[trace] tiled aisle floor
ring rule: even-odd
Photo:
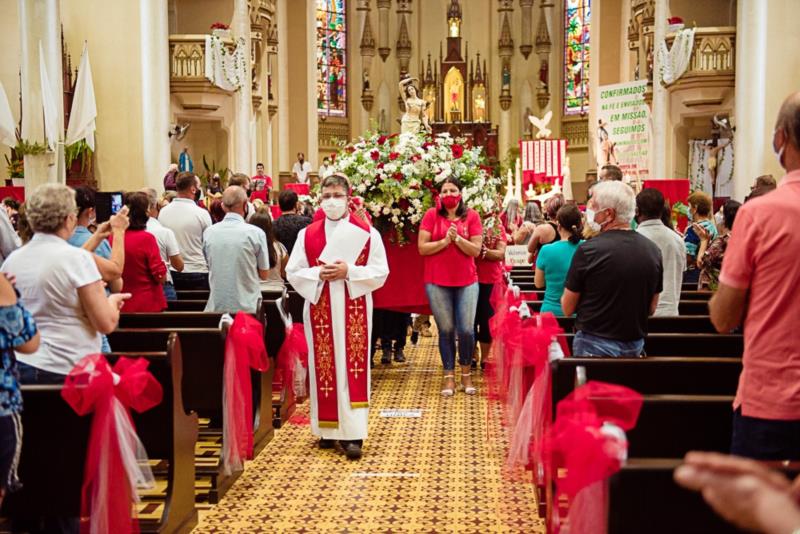
[[[254,461],[248,463],[244,473],[220,503],[201,515],[201,522],[194,532],[314,532],[476,532],[544,532],[543,521],[537,518],[531,482],[511,482],[501,474],[505,443],[496,417],[487,418],[487,403],[482,393],[472,398],[460,393],[446,400],[440,396],[442,370],[433,338],[421,338],[418,348],[408,347],[408,363],[377,367],[373,372],[369,435],[361,462],[350,462],[335,452],[318,450],[308,425],[291,423],[276,431],[275,438]],[[381,409],[422,409],[421,418],[381,418]],[[306,405],[298,410],[305,417]]]

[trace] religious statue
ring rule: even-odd
[[[548,90],[549,70],[548,61],[545,57],[541,62],[540,66],[539,75],[540,89],[546,92]]]
[[[480,93],[475,96],[475,116],[474,118],[475,122],[484,122],[485,118],[485,114],[486,102],[483,94]]]
[[[718,132],[713,132],[711,141],[708,141],[704,147],[706,153],[707,161],[706,160],[709,175],[711,179],[712,193],[712,197],[716,199],[718,171],[718,154],[731,143],[729,139],[724,144],[720,143],[720,136]]]
[[[426,110],[428,102],[419,97],[419,93],[413,82],[419,80],[406,76],[399,82],[400,93],[405,105],[405,112],[401,120],[401,133],[418,133],[423,130],[428,133],[432,131],[428,121]]]
[[[511,79],[511,73],[508,65],[504,65],[502,72],[502,90],[510,89]]]
[[[608,133],[606,129],[607,124],[602,119],[598,119],[598,126],[597,135],[598,139],[597,164],[598,168],[608,164],[612,164],[616,165],[618,162],[615,153],[615,143],[611,141]]]
[[[363,79],[362,82],[362,93],[366,93],[370,91],[370,85],[369,74],[367,70],[364,70],[362,74]]]

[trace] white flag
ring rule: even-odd
[[[15,124],[7,97],[1,82],[0,85],[0,143],[4,144],[12,148],[16,146],[16,141]]]
[[[97,110],[91,69],[88,52],[88,44],[85,43],[81,58],[75,90],[66,137],[65,144],[70,145],[84,139],[91,150],[95,150],[94,135],[96,127]]]
[[[58,134],[57,119],[58,110],[52,91],[47,74],[42,45],[40,40],[39,44],[40,64],[40,78],[44,117],[45,132],[47,140],[48,147],[51,151],[55,151],[57,142],[59,138]]]

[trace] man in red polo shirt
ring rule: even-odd
[[[264,173],[264,167],[263,163],[257,163],[256,168],[256,175],[252,177],[250,201],[254,200],[257,198],[268,204],[269,204],[270,193],[273,187],[272,178]]]
[[[735,400],[731,453],[763,460],[800,460],[800,348],[797,331],[800,314],[800,263],[796,260],[800,247],[800,234],[797,230],[797,223],[800,219],[800,91],[788,97],[781,107],[774,132],[773,146],[781,165],[787,172],[776,190],[746,203],[739,210],[724,258],[719,289],[709,304],[712,322],[719,332],[727,332],[744,322],[744,344],[743,367]]]

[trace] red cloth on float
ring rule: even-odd
[[[309,184],[295,183],[289,183],[284,185],[284,189],[293,191],[299,196],[305,195],[309,195],[310,191],[310,187]]]
[[[25,199],[25,188],[16,186],[5,186],[0,188],[0,199],[8,197],[12,197],[20,203],[24,203]]]
[[[690,183],[688,179],[652,179],[643,181],[643,188],[654,188],[660,191],[671,206],[678,202],[686,204],[690,191]],[[677,217],[677,229],[682,232],[685,231],[688,221],[687,217],[682,216]]]
[[[392,242],[384,235],[383,240],[390,273],[383,287],[373,293],[373,308],[409,313],[431,314],[424,286],[424,269],[423,258],[419,254],[417,243],[417,234],[409,236],[409,244],[401,245]]]
[[[244,459],[251,459],[253,455],[253,421],[252,388],[250,369],[264,372],[268,370],[269,363],[264,341],[263,324],[251,316],[243,312],[238,312],[227,334],[225,345],[223,407],[223,465],[226,475],[242,468]]]
[[[128,410],[132,408],[140,413],[160,404],[163,394],[162,386],[147,370],[148,360],[120,358],[112,370],[102,353],[83,357],[67,375],[61,395],[79,416],[94,412],[90,433],[81,494],[81,532],[104,532],[127,533],[139,531],[138,523],[133,516],[133,502],[138,502],[137,485],[145,481],[137,466],[138,454],[143,448],[136,435]]]

